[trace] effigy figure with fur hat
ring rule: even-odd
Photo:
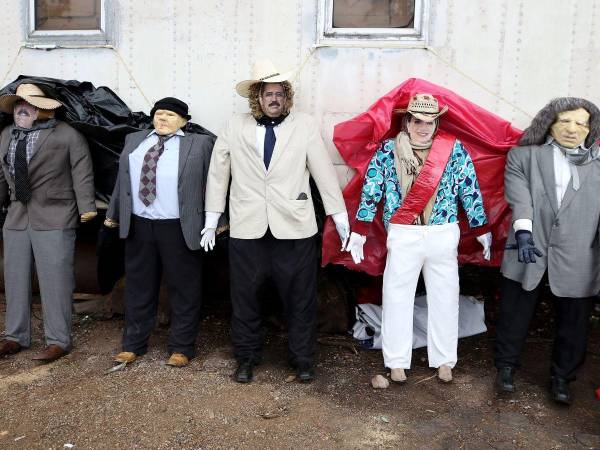
[[[6,333],[0,344],[0,357],[13,354],[31,345],[30,313],[31,297],[31,268],[34,259],[38,277],[44,320],[45,348],[32,359],[44,362],[56,360],[69,352],[72,346],[71,333],[71,315],[74,280],[73,270],[76,228],[79,220],[85,222],[96,216],[95,196],[91,158],[85,138],[70,126],[54,117],[55,111],[62,106],[60,102],[48,97],[36,84],[24,83],[18,86],[15,93],[0,97],[0,111],[13,115],[14,124],[5,128],[0,136],[0,204],[9,206],[3,229],[5,285],[6,295]]]
[[[520,356],[541,289],[548,281],[556,312],[556,330],[551,368],[551,396],[555,402],[568,405],[572,401],[569,386],[585,359],[590,316],[596,294],[600,291],[600,203],[597,196],[600,191],[600,152],[597,142],[600,137],[600,110],[591,102],[580,98],[565,97],[552,100],[536,115],[519,142],[508,154],[505,175],[505,197],[512,211],[511,226],[501,268],[503,279],[500,318],[497,328],[495,363],[498,370],[496,385],[499,392],[510,393],[515,391],[513,376],[520,363]]]
[[[294,72],[279,72],[271,61],[261,60],[254,65],[251,79],[240,82],[236,87],[237,94],[249,99],[250,112],[234,116],[217,139],[210,164],[206,195],[206,227],[202,234],[206,250],[212,248],[217,219],[224,212],[228,190],[230,227],[229,251],[232,311],[232,341],[238,366],[233,378],[240,383],[252,381],[254,367],[261,359],[260,307],[257,291],[267,278],[272,277],[284,306],[289,324],[289,358],[300,382],[309,382],[314,378],[313,363],[316,339],[316,287],[317,263],[316,242],[317,226],[309,179],[312,175],[319,190],[327,214],[331,215],[336,225],[337,235],[344,246],[349,233],[348,217],[333,165],[322,140],[318,126],[309,115],[292,110],[294,92],[290,81]]]
[[[466,213],[470,228],[480,228],[487,224],[487,217],[475,169],[468,151],[456,137],[438,129],[440,118],[448,109],[447,105],[441,108],[433,94],[420,92],[413,95],[407,108],[396,111],[404,114],[400,133],[393,139],[384,140],[371,159],[366,172],[355,223],[347,248],[357,265],[364,257],[364,244],[377,211],[378,204],[383,201],[383,220],[387,230],[387,258],[383,280],[382,345],[385,366],[390,369],[392,381],[406,382],[405,370],[411,366],[414,296],[419,274],[423,273],[428,299],[428,357],[430,366],[438,369],[438,378],[446,383],[452,380],[452,372],[457,360],[459,289],[457,251],[460,235],[458,223],[459,202]],[[483,247],[484,258],[490,260],[491,234],[484,229],[477,238]]]

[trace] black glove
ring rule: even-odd
[[[536,263],[536,257],[534,256],[542,257],[543,255],[541,251],[535,247],[531,232],[526,230],[520,230],[515,233],[515,238],[517,243],[518,255],[518,261],[526,264],[531,263]]]

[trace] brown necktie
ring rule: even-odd
[[[147,151],[144,157],[143,163],[141,171],[138,196],[145,206],[149,206],[156,199],[157,187],[156,176],[158,160],[164,151],[164,143],[174,135],[170,135],[168,136],[158,136],[158,142]]]

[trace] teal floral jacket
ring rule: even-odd
[[[442,175],[436,199],[428,225],[439,225],[458,221],[458,201],[460,200],[465,211],[471,228],[481,226],[487,223],[487,219],[479,186],[472,159],[460,141],[456,140],[446,167]],[[356,217],[358,221],[371,222],[375,219],[378,204],[384,199],[383,220],[384,224],[387,230],[391,218],[402,202],[400,185],[394,163],[394,154],[395,142],[392,138],[384,141],[371,160],[368,166],[362,190],[360,202]]]

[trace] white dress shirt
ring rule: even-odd
[[[164,150],[158,161],[156,172],[156,198],[148,207],[141,201],[138,194],[144,157],[148,150],[158,142],[158,135],[155,130],[150,133],[129,156],[131,188],[133,200],[133,214],[142,217],[155,220],[162,219],[179,219],[178,186],[179,156],[180,137],[185,135],[180,128],[173,136],[165,142]]]
[[[570,164],[567,158],[559,148],[555,145],[553,139],[551,142],[553,149],[553,163],[555,183],[555,192],[558,208],[560,208],[562,201],[572,177],[571,173]],[[515,231],[523,230],[532,231],[532,221],[529,219],[518,219],[514,221],[513,226]]]
[[[264,159],[264,143],[266,132],[266,127],[261,125],[257,124],[256,129],[256,147],[258,152],[260,156]],[[278,125],[272,128],[277,139],[278,129]]]

